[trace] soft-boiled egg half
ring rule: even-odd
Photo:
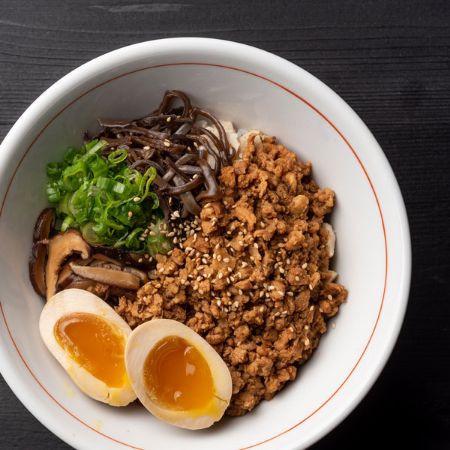
[[[131,331],[127,323],[104,301],[92,293],[78,289],[67,289],[56,294],[46,304],[41,314],[39,323],[40,333],[45,344],[49,350],[67,372],[80,389],[90,397],[113,406],[124,406],[135,400],[136,396],[130,383],[125,366],[124,357],[126,342]]]
[[[136,395],[150,413],[168,423],[185,429],[199,429],[208,427],[221,418],[229,404],[232,392],[232,382],[230,372],[225,363],[211,345],[187,326],[174,320],[162,319],[155,319],[141,325],[134,330],[128,339],[125,352],[126,368]]]

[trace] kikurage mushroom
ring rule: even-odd
[[[180,211],[183,218],[189,215],[199,215],[202,204],[219,198],[221,194],[217,179],[223,166],[230,164],[235,156],[235,149],[231,146],[224,126],[216,117],[208,112],[192,105],[188,96],[179,90],[165,91],[160,107],[148,116],[129,121],[117,120],[99,120],[103,130],[97,137],[117,146],[128,146],[128,162],[131,167],[142,172],[148,169],[150,165],[155,167],[157,176],[154,182],[166,218],[175,210]],[[179,201],[170,203],[164,200],[175,197]],[[176,101],[181,102],[181,106],[173,105]],[[110,151],[114,148],[111,144],[106,151]]]

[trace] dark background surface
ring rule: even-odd
[[[321,79],[346,100],[367,124],[384,150],[397,176],[408,210],[413,246],[413,270],[410,300],[405,322],[398,343],[386,368],[366,398],[343,423],[315,446],[314,450],[338,449],[391,448],[396,444],[409,449],[450,449],[450,244],[450,1],[269,1],[198,1],[180,0],[156,3],[134,0],[130,3],[114,1],[0,1],[0,139],[35,98],[59,78],[86,61],[115,48],[142,41],[172,36],[194,36],[213,37],[238,41],[268,50],[297,64]],[[0,383],[0,449],[64,449],[69,448],[36,421],[19,402],[1,378]]]

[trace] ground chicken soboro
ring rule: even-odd
[[[334,205],[334,193],[329,189],[320,189],[311,178],[311,164],[298,162],[296,155],[268,137],[253,132],[241,147],[243,157],[221,171],[220,181],[224,193],[222,200],[205,205],[201,212],[198,231],[193,231],[167,256],[159,256],[155,278],[139,290],[136,301],[121,297],[117,310],[132,327],[153,318],[169,318],[183,322],[204,337],[224,359],[232,373],[233,395],[227,413],[235,417],[249,412],[263,399],[269,400],[289,381],[295,379],[299,365],[309,358],[326,329],[326,320],[335,315],[347,296],[346,288],[332,281],[336,274],[328,268],[332,249],[327,246],[329,227],[323,225],[325,216],[331,212]]]

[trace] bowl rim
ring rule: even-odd
[[[408,300],[411,272],[411,249],[409,229],[406,211],[399,187],[394,174],[382,150],[369,130],[359,117],[342,98],[321,81],[298,66],[276,55],[254,47],[230,41],[207,38],[182,37],[146,41],[117,49],[100,56],[78,67],[57,81],[35,100],[19,118],[1,143],[0,162],[0,171],[16,145],[23,137],[23,130],[28,127],[55,102],[57,98],[73,88],[79,82],[85,81],[90,75],[94,76],[111,66],[113,61],[120,61],[132,50],[143,55],[150,56],[155,49],[165,46],[168,51],[182,44],[207,51],[214,47],[229,50],[249,52],[266,60],[265,66],[284,65],[285,70],[295,71],[314,86],[321,90],[352,118],[356,127],[372,142],[372,150],[377,152],[377,157],[391,183],[396,204],[399,208],[399,228],[403,238],[401,250],[401,260],[405,269],[402,273],[403,277],[400,281],[399,304],[395,321],[391,326],[391,333],[386,340],[383,349],[379,352],[377,360],[371,364],[371,371],[365,382],[344,409],[336,414],[303,445],[312,445],[338,425],[360,402],[375,382],[386,363],[393,349],[402,325]],[[67,430],[59,428],[53,423],[52,418],[40,413],[39,402],[25,396],[21,391],[21,387],[14,379],[14,370],[4,358],[0,358],[0,371],[13,392],[31,413],[45,426],[64,441],[73,446],[80,445],[80,439],[75,437]],[[248,70],[206,63],[189,63],[228,68],[257,76],[278,86],[305,102],[328,122],[337,131],[359,160],[358,156],[344,135],[320,110],[297,94],[276,81]],[[75,99],[58,112],[37,135],[19,161],[0,204],[0,217],[14,176],[29,150],[42,133],[54,119],[78,99]],[[56,400],[51,395],[33,374],[17,347],[7,323],[0,299],[0,310],[10,338],[24,364],[35,379],[53,400],[68,413],[92,430],[97,431],[75,416]],[[263,441],[244,448],[252,448],[274,439],[292,430],[315,412],[293,427]],[[137,448],[104,434],[99,433],[109,439],[132,448]],[[118,77],[114,77],[84,92],[83,95]],[[137,71],[133,71],[126,73],[121,73],[120,77]],[[181,63],[159,65],[168,66]],[[148,66],[138,70],[146,70]],[[371,180],[365,172],[370,184]],[[300,448],[295,445],[291,449]]]

